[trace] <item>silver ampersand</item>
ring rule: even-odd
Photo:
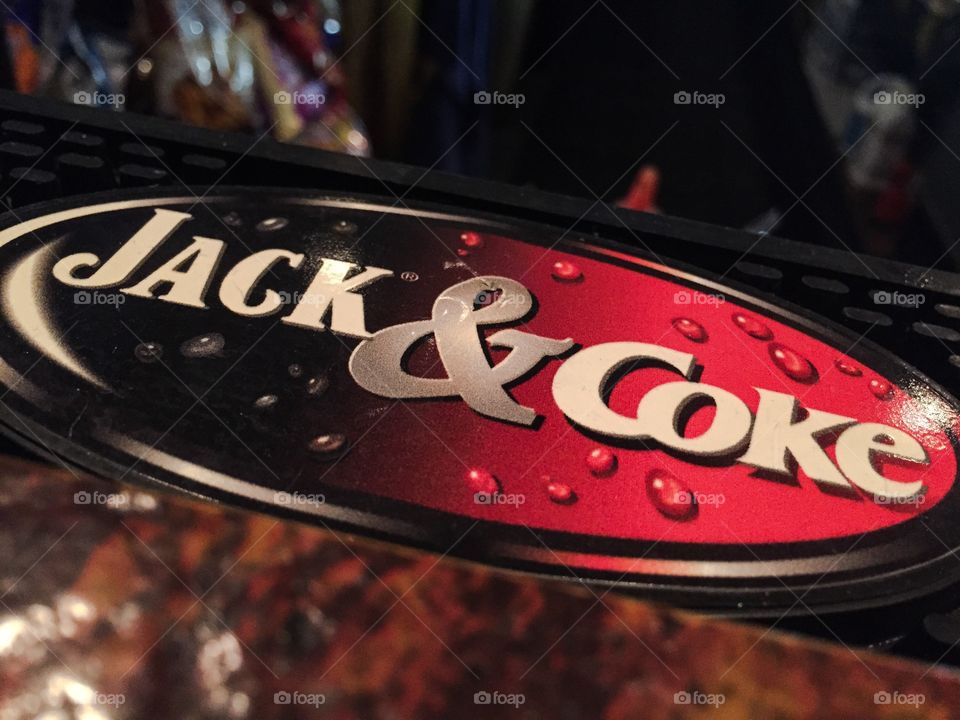
[[[532,309],[532,297],[521,283],[502,277],[488,276],[474,278],[448,288],[434,302],[431,320],[411,322],[385,328],[359,344],[351,355],[348,368],[356,382],[367,391],[383,397],[400,399],[461,397],[476,411],[489,417],[530,426],[538,415],[532,408],[520,406],[504,388],[530,372],[545,358],[560,355],[575,345],[572,339],[556,340],[513,329],[500,330],[486,339],[488,346],[511,349],[510,353],[499,363],[491,367],[478,327],[520,321]],[[438,352],[448,377],[444,379],[418,377],[407,373],[403,366],[404,356],[414,345],[431,334],[435,336]]]

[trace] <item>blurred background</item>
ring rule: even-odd
[[[960,261],[960,94],[954,91],[960,68],[960,2],[956,0],[783,0],[647,0],[508,0],[4,0],[0,82],[4,87],[113,111],[146,113],[205,127],[361,156],[385,159],[621,204],[637,211],[662,213],[950,270]]]

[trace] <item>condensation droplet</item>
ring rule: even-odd
[[[278,403],[279,399],[277,395],[271,394],[270,394],[259,397],[254,403],[254,407],[259,410],[264,410],[272,408]]]
[[[677,520],[684,520],[692,518],[697,512],[696,500],[693,494],[685,484],[671,474],[660,468],[649,473],[646,479],[646,492],[648,497],[658,511],[665,516]]]
[[[751,337],[761,340],[769,340],[773,338],[773,333],[767,326],[755,319],[741,313],[735,313],[732,317],[734,324]]]
[[[707,340],[707,333],[704,327],[698,323],[688,318],[675,318],[672,322],[673,327],[682,335],[693,342],[702,343]]]
[[[814,382],[818,377],[817,371],[810,361],[795,351],[779,343],[771,343],[768,349],[773,362],[782,372],[795,381],[806,383]]]
[[[318,396],[324,394],[328,389],[330,384],[329,379],[325,376],[321,375],[309,379],[307,383],[306,390],[307,394],[313,396]]]
[[[484,245],[484,238],[478,233],[470,231],[461,234],[460,239],[465,247],[471,249],[481,249]]]
[[[134,351],[135,357],[140,361],[147,364],[158,362],[162,358],[163,352],[163,347],[159,343],[151,342],[145,342],[137,345]]]
[[[466,474],[466,480],[469,488],[472,494],[476,494],[495,495],[500,493],[500,484],[493,474],[481,468],[471,468]]]
[[[268,218],[257,224],[256,229],[260,231],[268,232],[280,230],[287,226],[289,222],[286,218],[278,217]]]
[[[235,212],[230,212],[222,218],[223,222],[230,227],[238,227],[242,226],[243,222],[239,215]]]
[[[308,447],[311,452],[323,454],[330,454],[338,452],[342,450],[346,444],[346,439],[345,435],[337,433],[319,435],[310,442]]]
[[[551,480],[549,477],[543,477],[547,494],[550,500],[555,503],[565,505],[571,504],[575,502],[577,498],[576,494],[569,485]]]
[[[850,362],[839,357],[835,362],[835,367],[843,374],[853,377],[858,377],[862,375],[862,369]]]
[[[333,228],[335,232],[344,235],[349,235],[353,234],[357,231],[358,227],[355,223],[345,220],[340,220],[334,224]]]
[[[561,260],[554,263],[551,270],[552,277],[560,282],[576,282],[582,279],[583,275],[579,267],[575,264],[569,261]]]
[[[609,448],[601,447],[597,447],[590,452],[586,458],[586,463],[591,473],[597,476],[604,476],[612,474],[617,469],[617,457]]]
[[[202,358],[219,356],[222,352],[225,346],[225,339],[220,333],[211,333],[196,337],[185,342],[181,345],[180,350],[182,355],[188,358]]]
[[[304,370],[302,366],[298,364],[291,364],[288,368],[288,373],[292,378],[297,379],[303,376]]]
[[[893,394],[893,387],[887,382],[880,379],[871,379],[868,384],[869,390],[873,395],[882,400],[887,400],[891,398]]]

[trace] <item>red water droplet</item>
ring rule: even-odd
[[[706,341],[707,337],[706,330],[698,323],[688,318],[677,318],[672,321],[673,326],[681,335],[694,342],[701,343]]]
[[[473,468],[468,471],[466,477],[469,488],[473,494],[481,493],[490,495],[494,495],[500,493],[500,485],[496,478],[486,470],[479,468]]]
[[[878,379],[871,379],[868,384],[871,393],[878,398],[882,400],[888,400],[893,394],[893,388],[888,382]]]
[[[694,495],[684,483],[665,470],[658,469],[650,472],[646,479],[646,490],[647,496],[661,514],[672,519],[681,520],[691,519],[697,512],[697,505]]]
[[[461,241],[465,247],[473,249],[479,249],[483,247],[484,243],[483,237],[479,234],[475,232],[465,232],[460,235]]]
[[[466,249],[462,248],[458,248],[456,252],[459,257],[466,257],[470,255],[470,251]]]
[[[617,464],[617,457],[610,449],[603,447],[597,447],[590,452],[586,458],[586,463],[591,473],[597,476],[603,476],[611,474],[616,470]]]
[[[553,264],[552,269],[552,276],[557,280],[563,282],[575,282],[582,279],[582,272],[578,266],[569,261],[561,260]]]
[[[769,353],[775,365],[790,378],[799,382],[808,383],[814,381],[817,377],[816,368],[804,357],[787,347],[779,343],[770,343],[769,348]]]
[[[551,501],[560,504],[570,504],[576,501],[577,497],[576,494],[569,485],[551,480],[551,479],[545,475],[543,479],[546,484],[546,491]]]
[[[862,370],[857,366],[852,363],[841,358],[839,358],[835,361],[835,365],[838,370],[844,374],[854,377],[858,377],[862,375]]]
[[[757,320],[740,313],[735,313],[732,317],[733,322],[743,331],[748,335],[756,339],[763,340],[769,340],[773,338],[773,333],[767,326]]]

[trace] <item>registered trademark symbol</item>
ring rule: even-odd
[[[419,276],[417,273],[410,271],[406,271],[401,274],[400,277],[403,281],[410,282],[415,282],[419,280]]]

